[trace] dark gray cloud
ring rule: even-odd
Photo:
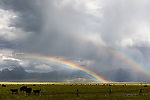
[[[1,0],[0,3],[1,3],[1,7],[6,10],[10,10],[16,13],[18,17],[18,18],[14,20],[13,19],[11,24],[10,26],[18,27],[23,29],[28,32],[29,31],[35,32],[39,32],[41,28],[42,22],[42,14],[40,10],[41,6],[40,5],[40,0],[11,0],[7,1],[5,0]],[[39,1],[39,5],[38,3]]]
[[[34,53],[46,55],[51,56],[60,56],[66,58],[79,58],[86,62],[89,61],[90,63],[81,64],[91,70],[103,76],[109,80],[116,81],[137,81],[143,78],[138,78],[134,77],[134,75],[142,74],[137,71],[133,69],[132,65],[130,65],[126,62],[113,54],[108,50],[100,45],[102,44],[107,46],[116,48],[120,50],[148,69],[150,57],[148,57],[149,51],[150,38],[149,31],[149,12],[148,14],[150,2],[147,0],[142,1],[138,0],[129,1],[123,0],[117,0],[113,1],[109,0],[82,0],[84,1],[74,0],[70,1],[66,0],[61,1],[57,0],[0,0],[0,8],[7,11],[14,13],[9,15],[12,16],[17,15],[12,19],[10,19],[7,28],[12,32],[12,27],[14,28],[13,35],[14,39],[7,38],[3,34],[0,40],[0,47],[12,49],[12,51],[21,52]],[[35,65],[31,64],[32,67],[25,69],[28,70],[33,70]],[[112,74],[107,75],[106,72],[111,72]],[[141,77],[146,77],[147,76],[141,75]],[[145,78],[147,82],[148,79],[149,78]],[[76,60],[73,61],[76,62]]]

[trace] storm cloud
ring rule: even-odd
[[[87,68],[109,80],[114,81],[149,81],[148,76],[140,73],[135,69],[125,61],[118,57],[113,54],[108,50],[104,47],[113,48],[119,50],[127,55],[131,58],[136,62],[142,65],[144,69],[149,69],[150,61],[150,57],[148,56],[150,47],[149,22],[150,21],[149,17],[150,1],[146,0],[108,0],[54,0],[0,0],[0,22],[3,24],[0,24],[0,49],[9,49],[15,52],[33,53],[38,54],[52,56],[56,56],[61,57],[70,61],[77,63],[83,67]],[[43,64],[34,64],[30,62],[25,66],[30,66],[28,67],[22,66],[31,71],[36,70],[36,71],[40,70],[40,66],[44,68],[49,68],[49,70],[56,70],[58,67],[51,69],[51,65]],[[82,59],[83,62],[78,62],[77,58],[78,59]]]

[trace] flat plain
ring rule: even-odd
[[[0,90],[0,100],[150,100],[150,84],[134,83],[111,83],[107,84],[91,83],[72,83],[74,84],[68,83],[1,83]],[[22,86],[26,86],[30,88],[32,88],[32,90],[31,94],[26,94],[26,92],[21,92],[20,89]],[[41,92],[39,95],[35,95],[33,91],[34,90],[40,90],[41,88]],[[11,89],[18,89],[18,94],[12,93],[13,92],[9,90]],[[6,88],[5,86],[3,87],[2,85],[6,85]]]

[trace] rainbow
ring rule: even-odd
[[[93,72],[89,70],[79,66],[71,62],[62,60],[61,59],[57,59],[53,57],[44,56],[31,54],[24,54],[20,55],[16,55],[17,58],[29,58],[40,59],[49,60],[60,64],[70,67],[68,68],[72,67],[70,68],[75,68],[87,74],[95,79],[100,82],[104,83],[108,83],[109,81],[106,80],[100,76]]]
[[[126,54],[114,48],[106,46],[102,44],[101,44],[100,48],[101,47],[105,49],[112,54],[118,58],[119,58],[125,62],[133,68],[138,71],[146,75],[150,76],[150,72],[147,70],[149,69],[147,69],[143,66],[134,60],[132,59],[134,58],[132,58]]]
[[[131,57],[127,54],[126,54],[123,52],[117,49],[105,44],[106,43],[101,42],[96,40],[97,41],[93,40],[90,39],[93,44],[99,48],[97,49],[105,49],[103,50],[107,51],[116,57],[127,63],[132,69],[133,67],[133,70],[135,70],[141,73],[142,74],[149,76],[150,76],[150,72],[149,69],[144,66],[136,61]],[[84,37],[81,38],[86,40],[89,41],[89,39]]]
[[[23,56],[16,56],[20,58],[20,57],[25,58],[33,58],[38,59],[36,58],[41,59],[43,59],[53,61],[67,66],[71,68],[75,68],[87,74],[97,80],[104,83],[108,83],[109,81],[106,80],[100,76],[86,69],[75,64],[71,62],[58,59],[51,57],[43,56],[39,55],[27,54],[23,54]],[[123,61],[125,62],[130,66],[136,70],[146,75],[150,76],[150,74],[148,70],[143,66],[131,58],[131,57],[124,53],[114,48],[101,44],[100,43],[99,47],[105,49],[112,54],[118,58],[119,58]]]

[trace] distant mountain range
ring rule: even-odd
[[[42,73],[32,72],[33,73],[26,72],[24,68],[20,67],[16,67],[11,70],[7,69],[9,68],[4,69],[1,71],[0,72],[0,81],[3,82],[26,82],[24,81],[29,82],[64,82],[64,80],[68,80],[76,78],[80,78],[87,77],[83,72],[77,71],[70,72],[60,71],[54,71],[46,73]]]

